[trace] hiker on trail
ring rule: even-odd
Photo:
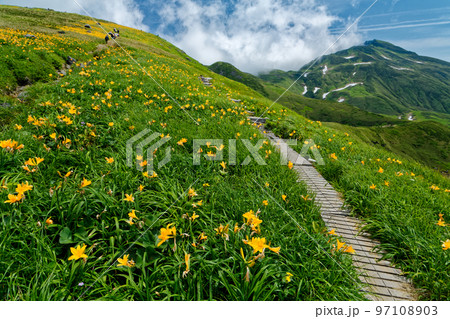
[[[108,34],[107,36],[106,34],[105,39],[106,44],[108,44],[109,38]]]

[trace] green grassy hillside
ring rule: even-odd
[[[0,299],[5,300],[353,300],[363,300],[349,254],[334,249],[317,209],[311,201],[305,201],[306,187],[296,182],[296,174],[287,167],[280,165],[274,149],[266,142],[260,151],[268,165],[233,165],[229,156],[229,139],[237,139],[236,163],[241,164],[249,154],[241,139],[253,140],[261,138],[261,133],[246,120],[246,109],[260,111],[268,105],[245,86],[214,74],[213,86],[204,86],[198,77],[213,75],[207,68],[187,57],[178,49],[156,36],[103,21],[101,25],[110,31],[115,26],[122,31],[118,42],[126,51],[115,45],[104,46],[102,29],[86,17],[43,10],[1,6],[0,13],[2,24],[0,38],[2,42],[2,68],[11,60],[16,63],[2,94],[9,105],[1,104],[15,115],[2,120],[0,131]],[[146,128],[168,141],[152,153],[157,164],[171,150],[171,162],[153,172],[134,154],[132,167],[127,167],[126,146],[128,140]],[[28,88],[20,88],[21,69],[30,73]],[[69,55],[78,61],[63,73],[64,61]],[[39,67],[49,56],[55,59],[38,74]],[[200,150],[193,150],[193,139],[204,139]],[[193,153],[202,155],[200,165],[193,165]],[[13,95],[16,89],[24,90],[19,99]],[[231,98],[243,100],[240,104],[232,103]],[[91,31],[84,28],[85,23],[91,24]],[[24,34],[32,34],[37,38],[26,38]],[[219,161],[221,149],[225,155]]]
[[[450,129],[438,123],[430,121],[413,122],[391,127],[372,127],[368,128],[343,126],[336,123],[327,123],[328,126],[344,131],[352,133],[366,143],[375,145],[407,158],[411,159],[438,170],[446,172],[450,172]]]
[[[267,141],[261,141],[258,151],[268,165],[258,165],[255,160],[243,166],[250,153],[244,143],[256,144],[264,136],[247,118],[248,110],[260,115],[272,102],[246,86],[215,74],[160,37],[100,20],[107,31],[115,27],[122,31],[117,45],[104,46],[104,31],[87,17],[39,9],[0,6],[0,36],[2,55],[0,70],[12,59],[14,67],[1,91],[3,114],[15,114],[2,119],[0,126],[0,300],[365,300],[348,252],[336,248],[337,238],[329,236],[314,201],[306,200],[307,191],[304,184],[298,182],[296,173],[279,162],[279,155]],[[450,183],[448,179],[416,163],[371,146],[305,118],[276,104],[267,112],[272,127],[280,136],[294,138],[302,143],[307,138],[314,138],[328,165],[317,168],[344,193],[347,203],[368,222],[368,231],[380,240],[388,258],[397,263],[416,284],[423,299],[447,300],[450,293],[448,277],[449,252],[442,243],[450,239],[449,227],[436,225],[439,212],[448,221]],[[135,153],[127,159],[128,141],[144,130],[154,134],[162,144],[145,154]],[[172,159],[164,166],[151,169],[145,161],[160,164],[169,152]],[[199,75],[214,77],[212,86],[203,86]],[[68,55],[78,60],[69,68],[64,66]],[[193,156],[200,154],[200,165],[193,165]],[[193,148],[196,139],[203,139],[201,148]],[[236,142],[236,160],[233,156],[231,140]],[[26,84],[20,81],[25,71],[29,72]],[[382,164],[386,175],[376,172]],[[45,73],[40,73],[39,64],[45,65]],[[373,183],[378,185],[373,192],[368,186]],[[384,181],[390,181],[392,187],[382,186]],[[338,160],[329,157],[334,152]]]

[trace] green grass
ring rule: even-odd
[[[450,115],[444,113],[440,113],[427,111],[416,111],[412,113],[416,121],[434,121],[439,123],[448,127],[450,127]]]
[[[228,140],[238,137],[237,163],[241,164],[249,154],[240,140],[248,139],[253,143],[263,136],[246,119],[246,109],[260,112],[268,106],[268,101],[254,95],[253,90],[217,75],[211,88],[203,86],[197,77],[213,75],[207,68],[194,61],[188,61],[182,52],[157,37],[122,27],[119,40],[147,72],[168,91],[164,93],[120,48],[110,47],[94,52],[103,41],[76,27],[85,17],[50,11],[1,6],[0,13],[3,21],[18,21],[21,27],[7,39],[11,52],[24,45],[23,31],[38,34],[38,41],[28,43],[28,55],[37,47],[48,57],[55,50],[59,58],[74,54],[71,47],[58,42],[61,37],[54,31],[65,26],[72,28],[63,38],[77,46],[78,62],[65,77],[57,74],[60,62],[52,64],[53,70],[44,76],[32,78],[22,102],[7,96],[15,115],[1,120],[0,141],[14,140],[25,147],[12,153],[0,148],[0,275],[0,300],[364,300],[350,256],[334,250],[317,208],[312,201],[306,201],[300,196],[308,194],[305,185],[296,182],[296,174],[281,164],[275,151],[267,142],[259,152],[263,157],[270,151],[266,165],[231,165],[225,156],[226,169],[222,168],[219,161],[202,160],[201,165],[192,166],[192,139],[223,139],[225,155],[229,150]],[[126,141],[144,128],[170,136],[171,140],[154,154],[158,162],[164,155],[166,147],[173,149],[170,164],[156,170],[158,177],[148,179],[139,170],[126,166]],[[253,265],[248,263],[259,255],[242,240],[264,236],[271,247],[280,247],[279,255],[266,248]],[[33,186],[20,202],[12,204],[5,202],[16,190],[17,185],[26,182]],[[243,213],[260,211],[261,227],[256,234],[244,222]],[[171,224],[176,227],[176,236],[159,246],[161,230]],[[85,244],[87,259],[69,260],[72,248]],[[23,168],[27,160],[37,157],[44,159],[32,173]],[[117,261],[125,252],[135,263],[134,267],[118,267]],[[216,233],[220,226],[229,225],[228,240]],[[128,215],[133,209],[138,217],[131,226]],[[185,256],[189,254],[190,271],[186,274]],[[217,149],[203,145],[203,154]],[[243,100],[241,104],[231,102],[230,97]],[[131,193],[135,202],[124,201]],[[20,78],[13,73],[11,85]],[[82,188],[84,178],[92,183]],[[196,196],[189,196],[188,189],[195,190]],[[293,275],[290,281],[285,280],[288,272]],[[50,45],[38,42],[45,37]],[[176,143],[184,138],[188,141],[182,145]],[[104,158],[115,158],[111,165]],[[198,238],[203,233],[207,240]],[[281,195],[288,195],[284,202]]]

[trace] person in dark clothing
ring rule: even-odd
[[[110,39],[108,35],[106,35],[105,38],[106,45],[108,43],[109,39]]]

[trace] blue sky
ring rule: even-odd
[[[450,1],[440,0],[429,0],[425,1],[413,0],[399,0],[395,1],[380,1],[366,14],[358,25],[358,29],[365,39],[378,39],[388,41],[412,51],[416,52],[421,55],[426,55],[450,61]],[[339,1],[322,1],[325,3],[335,3],[329,7],[331,12],[343,17],[348,17],[354,19],[356,15],[370,5],[374,1],[368,0],[355,1],[356,5],[353,7],[350,1],[337,0]],[[336,34],[343,30],[342,29],[342,25],[329,29]]]
[[[385,40],[417,53],[450,61],[450,0],[378,0],[366,15],[334,45],[335,40],[376,0],[166,0],[75,0],[93,16],[137,28],[157,34],[173,43],[204,64],[210,64],[218,60],[230,62],[246,72],[257,73],[273,69],[296,70],[325,52],[330,53],[373,39]],[[79,6],[72,0],[61,1],[47,0],[1,0],[0,3],[36,7],[51,8],[62,11],[83,13]]]

